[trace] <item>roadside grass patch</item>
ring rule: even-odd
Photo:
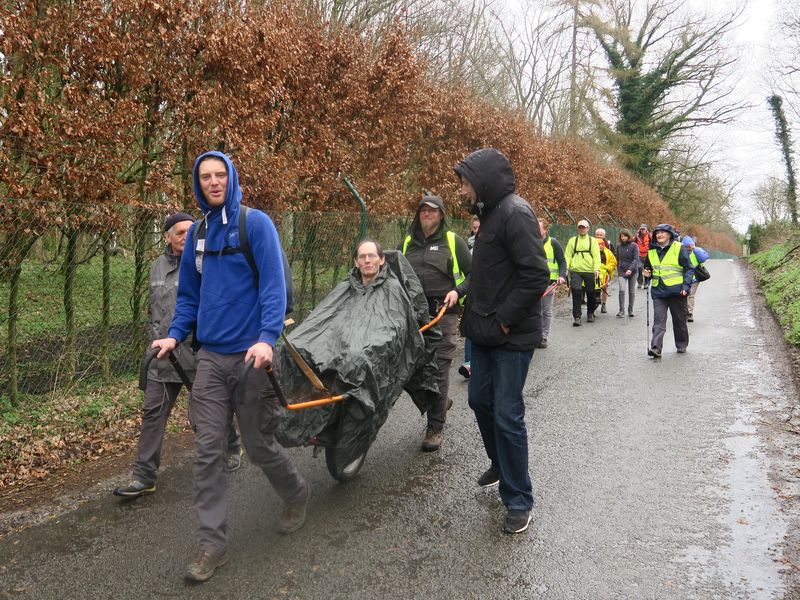
[[[785,339],[795,345],[800,345],[800,235],[750,257],[750,263],[756,271],[767,303],[776,316],[783,329]]]

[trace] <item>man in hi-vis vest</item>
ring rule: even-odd
[[[438,384],[440,394],[434,408],[428,411],[426,432],[422,445],[422,451],[431,452],[439,449],[443,439],[442,431],[445,423],[447,410],[451,402],[448,397],[450,367],[455,356],[458,320],[460,309],[458,301],[466,292],[472,260],[467,242],[448,229],[444,213],[443,199],[437,196],[426,196],[420,201],[415,218],[401,248],[420,281],[427,299],[431,316],[435,316],[442,306],[447,306],[447,311],[440,322],[442,340],[437,348]]]
[[[694,270],[688,249],[679,242],[679,234],[670,224],[660,224],[654,230],[648,253],[645,259],[643,273],[645,277],[651,278],[650,287],[654,310],[651,346],[647,354],[654,358],[661,358],[663,339],[666,329],[667,310],[671,314],[676,348],[678,353],[685,353],[689,342],[687,319],[688,312],[687,301],[694,275]]]

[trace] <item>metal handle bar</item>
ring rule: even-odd
[[[162,348],[150,348],[146,351],[140,364],[139,379],[139,389],[145,392],[147,385],[147,375],[150,365]],[[191,392],[192,387],[192,383],[186,372],[183,368],[178,359],[171,351],[167,357],[183,383]]]
[[[254,366],[256,358],[252,357],[243,364],[240,371],[240,376],[236,388],[236,394],[237,404],[241,405],[244,403],[245,385],[249,372]],[[271,366],[266,369],[268,378],[279,402],[283,407],[288,408],[287,402],[279,383]]]

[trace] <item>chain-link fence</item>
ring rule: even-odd
[[[147,342],[147,300],[150,264],[164,249],[162,225],[165,213],[150,209],[117,207],[112,215],[82,207],[69,213],[62,204],[37,204],[35,210],[17,205],[0,207],[0,324],[4,330],[0,338],[0,404],[17,404],[22,394],[40,394],[67,387],[76,382],[104,381],[135,374]],[[295,291],[295,319],[299,321],[350,271],[355,243],[363,236],[378,240],[387,248],[399,248],[414,215],[410,214],[393,216],[359,214],[355,212],[319,213],[288,212],[271,215],[277,226],[292,269]],[[575,232],[574,223],[566,225],[555,222],[549,231],[564,244]],[[608,239],[616,242],[618,232],[625,224],[612,217],[591,227],[605,227]],[[469,235],[469,220],[448,218],[449,227],[465,238]]]
[[[116,209],[114,219],[102,219],[95,215],[71,220],[60,215],[63,206],[54,205],[46,207],[35,224],[27,211],[0,210],[0,327],[0,404],[16,405],[22,395],[41,394],[68,387],[77,382],[106,381],[116,377],[134,375],[147,342],[147,301],[150,263],[164,250],[162,225],[165,214],[153,210]],[[351,256],[357,241],[364,235],[381,241],[387,249],[400,246],[413,215],[389,216],[361,215],[357,213],[288,213],[272,214],[292,268],[295,290],[295,320],[301,320],[345,276],[353,264]],[[466,236],[469,222],[456,220],[450,226]]]

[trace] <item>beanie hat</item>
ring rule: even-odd
[[[166,218],[164,225],[164,232],[169,231],[173,226],[179,222],[186,221],[194,221],[194,218],[188,214],[183,212],[179,212],[168,215]]]

